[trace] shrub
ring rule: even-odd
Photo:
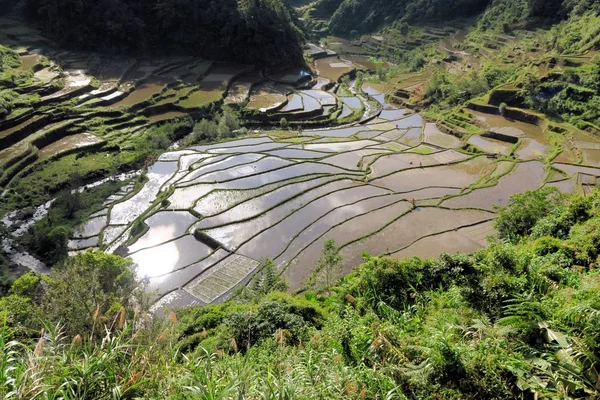
[[[36,276],[33,271],[29,271],[18,278],[14,282],[11,288],[10,293],[16,295],[31,298],[34,294],[37,288],[40,281],[40,277]]]
[[[561,203],[564,198],[556,188],[549,187],[536,191],[529,191],[525,193],[511,196],[509,205],[503,208],[499,208],[498,215],[495,221],[495,226],[501,239],[505,239],[514,242],[518,241],[521,237],[529,235],[539,219],[545,217],[550,211],[554,207]]]
[[[47,279],[47,289],[41,301],[41,306],[46,317],[55,323],[62,322],[66,333],[72,336],[94,331],[94,329],[104,330],[103,324],[109,320],[113,319],[123,306],[127,307],[134,302],[143,307],[145,301],[139,289],[141,282],[136,280],[132,262],[115,255],[110,255],[99,252],[87,252],[69,259],[62,265],[55,269],[52,277]]]

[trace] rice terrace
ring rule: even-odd
[[[0,399],[337,400],[600,399],[600,1],[589,0],[0,0]]]
[[[494,207],[506,205],[513,194],[551,185],[564,192],[592,188],[600,174],[600,139],[580,132],[572,143],[559,139],[554,126],[542,117],[509,108],[502,117],[497,106],[472,103],[456,116],[482,133],[452,127],[387,100],[385,85],[357,81],[356,74],[377,66],[365,56],[344,56],[311,44],[306,52],[316,56],[314,73],[300,69],[269,74],[252,66],[190,58],[132,59],[56,50],[38,33],[7,17],[1,20],[2,43],[14,47],[19,57],[13,68],[29,73],[19,92],[30,97],[29,104],[12,109],[2,123],[0,159],[4,166],[3,180],[5,195],[61,184],[71,178],[55,171],[73,164],[81,175],[93,176],[96,171],[114,168],[136,157],[137,136],[164,123],[200,115],[223,102],[233,107],[244,102],[251,111],[246,135],[217,143],[169,149],[148,166],[142,181],[131,180],[103,202],[73,232],[68,245],[71,254],[97,248],[133,258],[162,307],[207,304],[226,299],[239,284],[246,284],[266,256],[272,259],[295,291],[311,273],[326,239],[334,239],[343,257],[345,274],[360,263],[363,252],[400,258],[409,256],[434,257],[444,252],[470,252],[485,246],[487,236],[493,236]],[[18,224],[21,213],[14,212],[4,219],[9,227]],[[424,75],[412,75],[413,85],[423,84]]]

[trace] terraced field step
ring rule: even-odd
[[[210,304],[228,292],[235,287],[259,267],[260,263],[257,261],[241,255],[234,254],[219,263],[206,272],[195,279],[184,287],[185,291],[191,294],[206,304]]]

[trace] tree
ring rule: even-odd
[[[343,265],[342,262],[343,258],[338,252],[333,239],[327,239],[322,250],[321,256],[317,262],[316,268],[307,281],[307,286],[312,287],[318,286],[326,288],[328,293],[330,293],[333,283],[340,277]]]
[[[289,124],[286,118],[284,117],[282,117],[280,121],[280,124],[281,128],[285,129],[288,128]]]
[[[234,131],[240,128],[241,125],[238,117],[232,108],[228,106],[224,106],[221,114],[219,119],[219,123],[227,127],[230,131]]]
[[[384,68],[380,65],[378,65],[377,68],[377,75],[379,80],[383,82],[384,81],[386,81],[387,77],[387,73]]]
[[[503,102],[502,102],[499,107],[500,116],[501,114],[503,117],[508,107],[507,103]]]
[[[564,201],[564,196],[554,187],[549,187],[534,191],[529,191],[522,194],[516,194],[510,197],[511,203],[499,210],[495,223],[499,238],[513,242],[517,242],[519,238],[530,234],[532,229],[538,221],[547,215],[551,210]]]
[[[288,287],[287,282],[277,272],[277,268],[274,262],[270,258],[266,258],[262,263],[257,273],[253,278],[248,288],[251,296],[256,299],[263,297],[272,292],[279,291],[284,292]]]
[[[124,259],[118,256],[106,254],[102,252],[87,252],[69,259],[62,265],[54,269],[52,277],[45,278],[47,289],[42,299],[41,306],[45,317],[54,323],[63,323],[66,333],[72,336],[85,334],[104,329],[104,324],[108,324],[120,311],[124,307],[130,307],[135,303],[144,304],[144,299],[141,291],[142,287],[141,282],[136,279],[133,263],[128,259]]]

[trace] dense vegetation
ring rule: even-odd
[[[593,398],[599,395],[600,348],[596,339],[600,333],[599,275],[596,263],[599,255],[600,192],[587,196],[566,196],[549,189],[514,196],[511,204],[499,213],[497,224],[500,240],[471,255],[446,255],[430,260],[411,259],[397,260],[365,256],[364,263],[332,289],[293,296],[276,291],[286,288],[268,260],[253,282],[232,301],[219,305],[191,308],[150,320],[144,316],[144,300],[127,262],[115,256],[88,253],[69,260],[50,277],[23,276],[14,283],[9,295],[0,299],[3,325],[0,331],[0,386],[7,398],[34,397],[43,393],[50,398],[329,398],[483,398]]]
[[[411,25],[419,25],[433,22],[448,21],[458,18],[467,18],[486,10],[479,24],[484,29],[507,29],[511,24],[524,23],[530,18],[547,19],[554,21],[568,17],[571,12],[581,14],[592,7],[597,9],[598,4],[592,0],[573,0],[569,1],[555,0],[548,1],[532,0],[462,0],[458,1],[436,0],[320,0],[310,6],[314,11],[315,16],[330,18],[329,27],[331,32],[348,35],[353,31],[360,33],[366,33],[371,32],[393,23],[407,23]]]
[[[354,30],[361,32],[369,32],[379,28],[384,24],[388,24],[400,20],[413,24],[417,21],[421,23],[428,21],[447,21],[459,17],[466,17],[482,11],[487,4],[489,0],[462,0],[458,1],[438,0],[397,0],[393,1],[381,0],[376,1],[354,0],[343,0],[331,17],[330,28],[333,32],[347,34]]]
[[[44,32],[64,46],[84,49],[103,50],[129,54],[172,53],[201,56],[206,58],[264,65],[277,65],[302,61],[301,45],[303,35],[294,16],[285,2],[277,0],[169,0],[141,1],[137,0],[117,1],[28,0],[27,9],[32,19],[37,22]]]

